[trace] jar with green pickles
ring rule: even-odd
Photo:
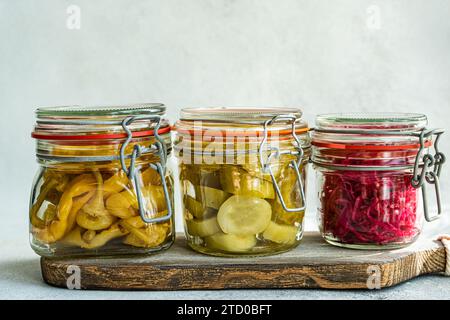
[[[173,215],[173,180],[170,170],[166,169],[166,159],[171,150],[170,124],[164,119],[165,107],[160,104],[141,104],[137,105],[110,107],[58,107],[40,108],[36,111],[37,121],[32,135],[36,140],[36,153],[39,169],[32,187],[29,210],[31,247],[40,255],[47,257],[99,256],[148,254],[169,248],[175,238]]]
[[[269,255],[287,251],[298,245],[302,238],[305,207],[305,186],[307,167],[310,151],[310,142],[307,123],[301,119],[302,113],[298,108],[186,108],[181,111],[181,118],[174,126],[176,133],[174,144],[174,149],[178,159],[184,217],[185,231],[188,245],[196,251],[206,254],[220,256],[246,256]]]

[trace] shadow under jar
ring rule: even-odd
[[[160,104],[142,104],[137,105],[114,107],[53,107],[36,109],[37,121],[32,136],[37,140],[36,155],[40,168],[33,184],[30,201],[30,224],[31,246],[39,255],[49,257],[78,256],[105,256],[129,254],[144,254],[159,251],[170,247],[174,240],[172,176],[166,168],[166,158],[171,149],[170,127],[168,121],[164,119],[165,107]]]
[[[430,221],[438,218],[441,212],[439,185],[439,175],[445,158],[438,148],[438,141],[443,131],[442,129],[426,130],[427,118],[421,114],[369,113],[367,114],[331,114],[319,115],[316,119],[316,127],[312,134],[312,161],[316,170],[318,197],[318,210],[317,214],[320,231],[327,242],[339,246],[360,249],[386,249],[399,248],[410,244],[416,240],[422,229],[424,213],[426,220]],[[433,216],[428,213],[426,187],[428,183],[436,194],[438,214]],[[430,154],[433,143],[435,152]]]
[[[310,143],[307,124],[301,118],[301,111],[294,108],[188,108],[181,111],[181,118],[175,125],[176,134],[174,148],[178,158],[183,199],[185,228],[188,245],[196,251],[207,254],[221,256],[239,256],[268,255],[286,251],[298,245],[302,237],[305,206],[305,179],[310,147]]]

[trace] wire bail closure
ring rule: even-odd
[[[278,115],[264,122],[263,140],[262,140],[258,151],[260,164],[264,173],[269,173],[277,195],[284,210],[288,212],[295,212],[304,211],[306,207],[306,200],[303,182],[299,168],[301,164],[304,153],[301,142],[296,134],[296,122],[301,119],[294,116]],[[271,162],[273,158],[277,159],[284,154],[297,155],[297,161],[293,160],[291,161],[290,166],[294,168],[297,178],[297,182],[300,188],[302,204],[304,204],[300,207],[294,208],[288,208],[282,195],[276,179],[271,168]],[[268,136],[268,126],[269,126],[280,120],[292,120],[292,136],[294,137],[296,145],[296,152],[288,151],[281,151],[279,147],[271,146],[267,144]],[[264,159],[264,152],[270,152],[266,159]]]
[[[164,141],[158,133],[161,123],[161,116],[132,116],[125,118],[122,122],[122,127],[127,134],[127,138],[123,143],[120,150],[120,160],[122,169],[131,182],[135,190],[138,203],[140,218],[146,223],[156,223],[166,221],[172,218],[173,212],[172,205],[167,186],[165,176],[166,169],[167,151]],[[136,159],[149,150],[156,151],[160,159],[156,164],[150,163],[150,168],[157,171],[161,178],[164,195],[167,207],[167,214],[161,217],[151,218],[147,218],[151,213],[146,211],[139,179],[137,178],[141,173],[135,165]],[[139,145],[135,145],[131,154],[130,166],[127,168],[125,161],[125,159],[130,157],[125,155],[125,150],[126,148],[133,138],[132,133],[128,126],[136,120],[149,120],[156,121],[156,125],[154,131],[155,143],[150,146],[150,148],[144,148]]]
[[[442,215],[442,206],[439,179],[442,167],[446,160],[445,155],[439,150],[438,143],[442,134],[444,133],[444,129],[423,129],[418,136],[419,138],[420,147],[415,160],[413,176],[411,183],[414,188],[421,188],[422,194],[425,220],[429,222],[437,220]],[[437,214],[433,216],[430,216],[428,208],[428,199],[426,189],[427,184],[434,185],[437,205]],[[427,148],[425,145],[425,141],[432,136],[436,136],[433,146],[435,153],[433,155],[426,153],[422,156],[423,151]]]

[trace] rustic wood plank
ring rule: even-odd
[[[323,242],[318,233],[307,233],[299,247],[289,252],[275,256],[251,258],[223,258],[207,256],[196,253],[186,247],[184,238],[181,234],[174,245],[168,251],[148,257],[96,258],[72,259],[40,259],[43,278],[48,284],[60,287],[67,287],[67,280],[70,275],[67,271],[69,266],[79,266],[81,273],[81,289],[133,290],[165,290],[255,288],[322,288],[345,289],[366,289],[369,276],[368,269],[379,271],[381,288],[392,286],[423,274],[444,272],[445,268],[445,251],[441,243],[427,239],[421,239],[416,243],[404,249],[389,251],[366,251],[337,248]]]

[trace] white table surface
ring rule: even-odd
[[[40,273],[39,258],[29,247],[27,234],[28,226],[26,222],[27,210],[26,205],[17,205],[18,201],[11,201],[11,208],[5,208],[9,210],[8,218],[0,227],[2,238],[2,253],[0,257],[0,298],[5,299],[139,299],[267,299],[395,299],[437,299],[441,298],[450,299],[450,278],[440,275],[423,276],[394,287],[380,290],[313,290],[309,289],[303,290],[296,289],[282,290],[234,290],[154,292],[92,291],[70,290],[51,287],[44,283]],[[444,232],[446,230],[450,231],[450,217],[444,217],[440,221],[426,225],[424,236],[428,236]],[[307,212],[307,229],[314,229],[314,212]],[[8,213],[2,212],[3,217]]]

